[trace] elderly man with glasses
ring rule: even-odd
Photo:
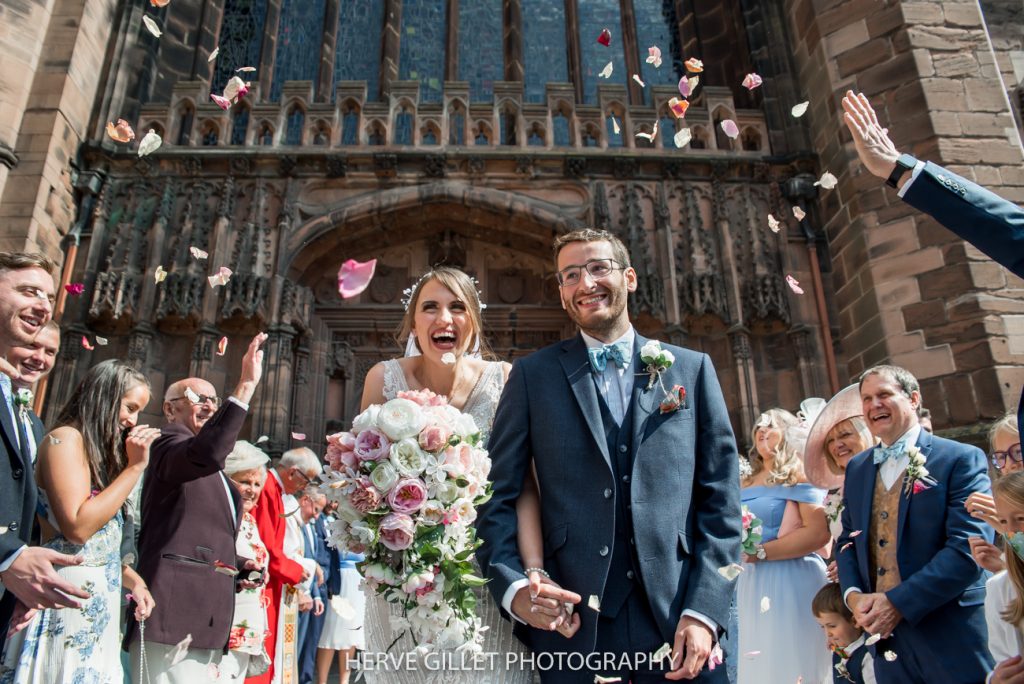
[[[236,442],[263,371],[263,352],[260,348],[267,336],[261,333],[253,339],[243,358],[238,384],[227,400],[221,403],[212,384],[200,378],[189,378],[170,384],[165,393],[163,409],[167,424],[153,445],[141,497],[142,524],[139,537],[137,570],[162,608],[140,625],[130,613],[123,644],[131,653],[132,681],[165,684],[206,681],[241,681],[247,673],[220,671],[232,624],[237,581],[250,588],[257,585],[243,579],[259,568],[254,560],[236,557],[236,536],[243,510],[240,492],[223,473],[225,462]]]

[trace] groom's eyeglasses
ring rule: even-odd
[[[614,270],[624,270],[626,267],[618,265],[613,259],[593,259],[580,266],[578,265],[570,266],[556,273],[556,277],[558,284],[562,287],[569,287],[577,285],[580,281],[582,276],[582,270],[585,268],[592,278],[596,280],[604,278],[610,275]]]
[[[1021,463],[1024,458],[1022,455],[1022,448],[1020,443],[1012,445],[1007,451],[996,451],[992,453],[990,457],[993,465],[997,470],[1002,470],[1010,460],[1014,463]]]

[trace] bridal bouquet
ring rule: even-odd
[[[420,652],[442,649],[479,651],[482,635],[472,590],[486,582],[474,574],[473,553],[481,543],[475,535],[476,508],[490,497],[490,459],[480,444],[480,432],[470,415],[460,412],[429,390],[399,393],[398,397],[381,405],[372,405],[354,419],[351,431],[327,436],[329,469],[323,475],[325,493],[339,504],[337,521],[332,524],[332,545],[367,557],[357,566],[366,584],[390,602],[404,607],[404,618],[392,619],[393,629],[409,628]]]
[[[742,505],[742,531],[741,544],[743,553],[749,556],[756,556],[756,545],[761,542],[763,533],[763,521],[755,516],[746,505]]]

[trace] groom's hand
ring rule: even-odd
[[[581,603],[581,597],[576,593],[563,589],[553,582],[531,581],[530,584],[519,589],[513,598],[511,606],[513,613],[523,621],[535,628],[551,631],[573,621],[579,622],[579,616],[567,617],[564,603],[577,604]]]
[[[666,674],[666,680],[694,679],[704,667],[713,647],[713,634],[708,626],[695,618],[688,616],[682,616],[677,626],[672,653],[672,671]]]

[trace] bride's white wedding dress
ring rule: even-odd
[[[532,680],[532,668],[523,669],[520,665],[527,650],[512,633],[512,624],[501,616],[501,611],[487,588],[474,590],[477,597],[477,614],[485,627],[482,658],[474,665],[467,659],[466,669],[447,669],[444,665],[453,663],[458,667],[462,657],[457,654],[446,654],[448,658],[427,659],[417,668],[407,668],[407,661],[400,659],[414,650],[415,644],[407,632],[392,646],[400,633],[394,633],[389,623],[389,615],[401,616],[401,608],[368,591],[365,625],[367,641],[366,659],[373,663],[374,669],[364,668],[363,674],[368,684],[529,684]],[[489,432],[504,383],[502,363],[490,361],[472,390],[462,411],[471,415],[485,438]],[[384,361],[384,397],[388,400],[409,389],[402,368],[396,359]],[[392,657],[386,663],[380,655],[386,652]]]

